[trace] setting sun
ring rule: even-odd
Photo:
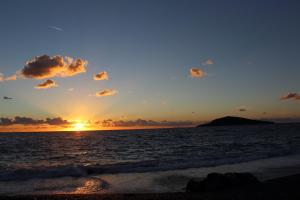
[[[75,123],[74,126],[74,130],[76,131],[80,131],[85,129],[85,125],[83,123],[77,122],[79,123]]]

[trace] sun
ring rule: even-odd
[[[74,124],[74,130],[76,131],[80,131],[85,129],[85,125],[82,123],[78,122]]]

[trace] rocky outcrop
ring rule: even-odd
[[[256,187],[260,186],[261,182],[255,177],[252,174],[248,173],[227,173],[223,174],[217,173],[210,173],[206,178],[202,180],[191,179],[188,183],[186,188],[186,192],[197,193],[207,193],[218,192],[226,190],[235,189],[240,188],[238,189],[245,188]]]

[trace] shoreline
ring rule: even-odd
[[[47,179],[36,179],[27,181],[15,182],[0,182],[0,196],[5,195],[51,195],[63,195],[61,194],[76,195],[82,193],[89,195],[97,195],[136,194],[154,194],[177,193],[181,193],[185,191],[185,187],[188,181],[192,178],[204,178],[207,174],[217,172],[217,173],[236,172],[250,172],[261,181],[288,176],[295,174],[300,174],[300,154],[281,157],[276,157],[234,164],[222,165],[213,167],[199,168],[193,168],[181,170],[175,170],[151,172],[137,173],[104,174],[100,175],[75,178],[77,177],[70,177]]]
[[[201,200],[226,200],[230,199],[241,200],[248,200],[252,199],[263,200],[268,200],[295,199],[295,200],[300,198],[300,192],[298,188],[300,181],[300,174],[294,174],[296,175],[285,176],[273,179],[268,180],[261,183],[260,187],[251,187],[244,189],[239,188],[235,188],[228,190],[224,190],[215,192],[197,193],[179,192],[157,193],[132,193],[100,194],[56,194],[34,195],[12,195],[8,196],[0,195],[0,200],[18,200],[22,199],[29,200],[83,200],[89,199],[102,200],[131,200],[135,199],[148,200],[182,200],[187,199],[192,200],[196,199]]]

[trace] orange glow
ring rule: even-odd
[[[76,131],[80,131],[85,130],[85,124],[80,122],[76,122],[78,123],[75,123],[73,129]]]

